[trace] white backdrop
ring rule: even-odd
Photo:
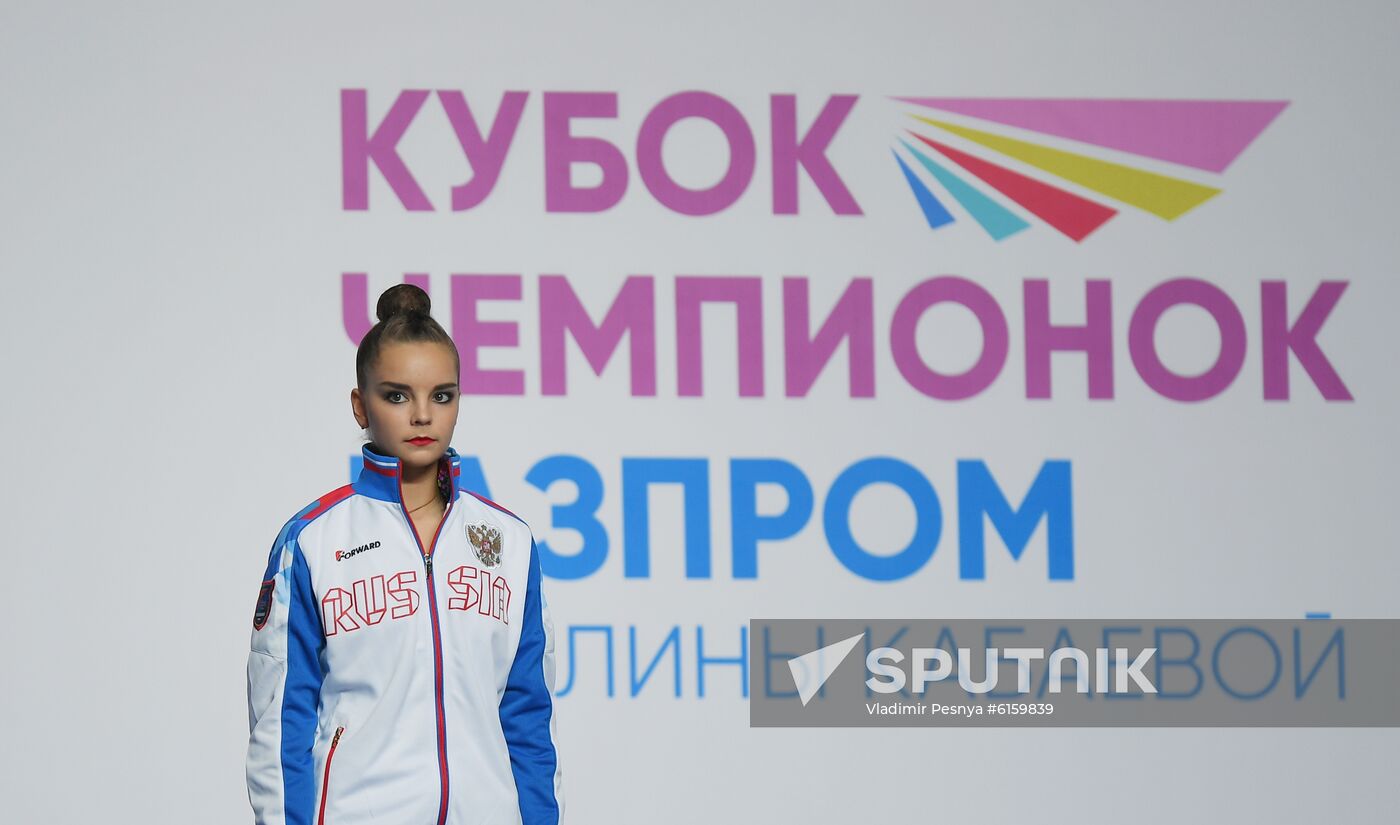
[[[544,457],[576,454],[600,471],[608,555],[596,572],[578,579],[545,578],[567,675],[569,626],[614,628],[616,695],[608,696],[599,634],[580,636],[576,682],[557,707],[570,822],[836,821],[927,812],[992,821],[1080,821],[1127,809],[1141,821],[1315,821],[1393,809],[1394,730],[751,730],[738,666],[711,665],[697,696],[695,630],[704,627],[707,656],[734,656],[749,617],[1295,618],[1316,610],[1341,618],[1395,618],[1400,565],[1390,546],[1400,395],[1387,319],[1400,296],[1393,211],[1399,14],[1393,4],[1103,3],[617,3],[504,5],[339,3],[197,8],[189,5],[10,3],[0,15],[0,210],[8,321],[4,324],[7,564],[0,589],[6,641],[0,793],[8,822],[242,822],[251,819],[243,783],[245,651],[259,575],[280,524],[317,495],[343,484],[360,439],[349,410],[355,345],[342,322],[342,274],[366,272],[371,297],[409,273],[429,273],[436,316],[451,329],[450,274],[519,274],[521,300],[482,302],[481,317],[517,325],[520,346],[482,350],[482,367],[524,371],[523,395],[464,397],[454,446],[481,461],[494,498],[520,514],[561,554],[579,550],[578,534],[551,525],[551,506],[572,500],[568,483],[542,493],[523,478]],[[1224,189],[1171,223],[1130,207],[1079,243],[1006,202],[1031,228],[997,243],[931,184],[958,220],[932,232],[889,152],[910,111],[890,96],[1288,101],[1287,107],[1222,175],[1136,158],[1139,166]],[[459,90],[484,129],[505,91],[529,93],[498,183],[479,207],[454,213],[448,190],[472,175],[436,98],[426,103],[397,146],[436,211],[408,212],[373,168],[367,210],[342,208],[342,89],[365,89],[371,130],[403,89]],[[725,98],[744,116],[758,146],[752,183],[731,207],[710,216],[679,215],[656,202],[638,175],[635,140],[644,117],[663,98],[696,89]],[[912,287],[938,274],[964,277],[992,294],[1009,324],[1010,355],[994,383],[965,401],[933,400],[901,378],[891,353],[890,318]],[[929,563],[897,581],[871,581],[844,567],[831,552],[821,512],[833,479],[857,460],[898,457],[930,480],[942,505],[943,535]],[[1247,345],[1239,376],[1219,395],[1193,404],[1163,398],[1138,377],[1127,347],[1129,318],[1148,290],[1174,278],[1202,278],[1228,295],[1243,315]],[[539,275],[563,273],[597,322],[629,274],[655,277],[657,395],[630,396],[625,345],[598,378],[570,343],[566,396],[540,391]],[[1050,580],[1043,523],[1016,562],[989,526],[985,580],[959,576],[956,461],[982,460],[1014,505],[1047,460],[1071,462],[1074,578]],[[815,324],[854,277],[874,281],[875,396],[851,398],[843,344],[805,398],[784,397],[782,280],[808,277]],[[615,92],[618,116],[574,125],[621,148],[631,175],[616,207],[590,215],[546,211],[543,93]],[[1054,356],[1052,399],[1026,398],[1022,282],[1048,280],[1055,322],[1083,323],[1085,279],[1112,282],[1114,398],[1089,401],[1082,353]],[[703,396],[678,393],[675,277],[686,275],[760,277],[766,392],[739,398],[733,310],[705,311]],[[622,458],[708,458],[713,576],[686,578],[680,490],[658,486],[650,498],[651,576],[623,576]],[[778,458],[798,466],[817,496],[812,518],[789,540],[760,543],[758,578],[735,578],[730,559],[729,459]],[[838,216],[802,173],[798,215],[773,214],[769,96],[796,95],[799,135],[832,94],[859,96],[825,154],[864,212]],[[1290,399],[1263,399],[1260,282],[1286,281],[1290,324],[1323,280],[1349,284],[1315,339],[1355,400],[1329,402],[1292,356]],[[851,529],[873,556],[894,554],[915,536],[915,508],[894,486],[877,485],[855,497]],[[720,179],[729,156],[714,126],[690,119],[670,133],[662,157],[678,182],[697,189]],[[954,374],[975,361],[981,338],[967,311],[944,304],[920,321],[917,345],[932,367]],[[1220,336],[1197,309],[1167,313],[1155,338],[1164,363],[1185,375],[1212,363]],[[643,668],[672,627],[680,627],[681,696],[673,696],[668,658],[634,697],[628,687],[628,626]],[[763,489],[759,509],[780,512],[785,496]],[[596,170],[577,168],[575,185],[597,183]]]

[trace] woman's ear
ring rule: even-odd
[[[357,386],[351,390],[351,399],[352,413],[359,427],[363,429],[368,428],[368,420],[362,396]]]

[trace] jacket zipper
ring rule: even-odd
[[[345,729],[344,725],[336,728],[327,756],[323,776],[323,782],[318,820],[318,825],[323,825],[328,791],[328,783],[331,764],[336,748]]]
[[[402,466],[400,465],[397,477],[400,509],[423,557],[434,648],[435,703],[440,781],[441,791],[437,825],[445,825],[449,787],[449,778],[447,761],[442,648],[432,571],[432,554],[437,540],[455,502],[455,491],[431,540],[428,548],[424,550],[419,535],[403,503],[402,486]]]

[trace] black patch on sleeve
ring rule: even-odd
[[[256,605],[253,620],[253,626],[255,630],[261,630],[265,625],[271,611],[272,601],[275,584],[275,579],[262,582]]]

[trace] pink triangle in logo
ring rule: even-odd
[[[1218,173],[1223,172],[1287,106],[1289,101],[1228,101],[1206,100],[972,98],[895,97],[904,102],[1165,161]]]

